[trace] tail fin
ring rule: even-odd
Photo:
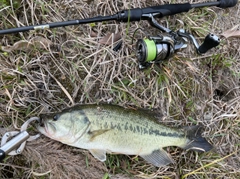
[[[186,132],[187,138],[190,140],[184,148],[184,149],[188,150],[192,150],[200,152],[206,152],[212,149],[213,147],[206,139],[201,136],[202,126],[198,125],[196,126],[184,127],[184,129]]]

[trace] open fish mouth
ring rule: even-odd
[[[40,116],[38,126],[40,127],[44,127],[45,126],[44,121]]]
[[[50,136],[54,133],[56,132],[56,128],[54,124],[48,121],[45,121],[40,119],[40,123],[38,125],[38,130],[43,132],[49,136]]]

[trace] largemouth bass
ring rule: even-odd
[[[210,150],[212,146],[206,139],[201,136],[201,126],[195,126],[178,129],[167,127],[159,123],[154,116],[144,110],[139,110],[129,109],[114,105],[104,104],[99,105],[93,104],[88,104],[86,105],[79,105],[66,109],[59,113],[45,114],[40,116],[41,120],[41,124],[38,126],[38,130],[43,134],[48,137],[68,145],[89,150],[93,156],[101,161],[106,161],[106,153],[116,153],[130,155],[136,155],[140,156],[152,164],[159,167],[174,162],[171,156],[162,148],[169,146],[177,146],[189,150],[193,150],[205,152]]]

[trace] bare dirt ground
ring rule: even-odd
[[[176,127],[191,125],[202,124],[205,129],[204,136],[215,146],[214,150],[207,153],[188,152],[174,147],[167,148],[177,163],[168,166],[157,168],[134,156],[110,155],[105,163],[99,162],[86,151],[67,146],[42,136],[38,139],[28,143],[22,154],[17,156],[8,156],[0,165],[0,178],[4,179],[9,178],[120,178],[213,178],[240,179],[240,37],[231,37],[225,38],[221,34],[232,28],[238,31],[240,27],[240,3],[233,8],[223,9],[216,7],[208,7],[195,10],[157,20],[163,25],[174,30],[183,28],[192,33],[200,43],[209,32],[217,34],[221,39],[221,44],[203,55],[197,55],[192,45],[189,44],[188,48],[175,54],[170,60],[160,65],[154,65],[144,71],[139,70],[134,50],[136,39],[132,42],[132,37],[135,30],[140,27],[147,33],[155,36],[158,32],[145,21],[128,23],[108,22],[87,24],[47,30],[34,31],[0,36],[0,130],[1,137],[7,130],[17,130],[29,118],[47,112],[55,112],[78,103],[89,103],[106,102],[126,106],[134,106],[149,109],[156,109],[165,125]],[[25,0],[12,3],[0,1],[0,30],[19,26],[39,24],[92,17],[99,15],[110,15],[124,9],[148,6],[167,3],[204,2],[203,0],[193,1],[136,1],[112,1],[108,0],[66,1]],[[118,52],[113,51],[113,46],[98,42],[109,33],[116,33],[120,35],[123,42],[122,47]],[[135,36],[139,38],[144,35],[139,32]],[[32,132],[37,132],[33,125]]]

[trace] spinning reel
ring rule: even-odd
[[[169,59],[178,50],[180,50],[186,48],[188,40],[192,42],[198,54],[202,54],[205,53],[212,48],[218,46],[220,42],[220,40],[216,35],[212,34],[208,34],[205,38],[203,44],[199,46],[198,42],[197,41],[192,34],[187,33],[184,29],[181,29],[176,32],[172,31],[169,29],[164,27],[158,23],[157,22],[154,18],[153,14],[148,14],[148,17],[146,17],[150,24],[151,25],[156,28],[163,32],[157,36],[148,36],[147,38],[138,40],[136,46],[136,56],[138,60],[140,69],[144,69],[148,67],[150,64],[155,63],[160,63]]]

